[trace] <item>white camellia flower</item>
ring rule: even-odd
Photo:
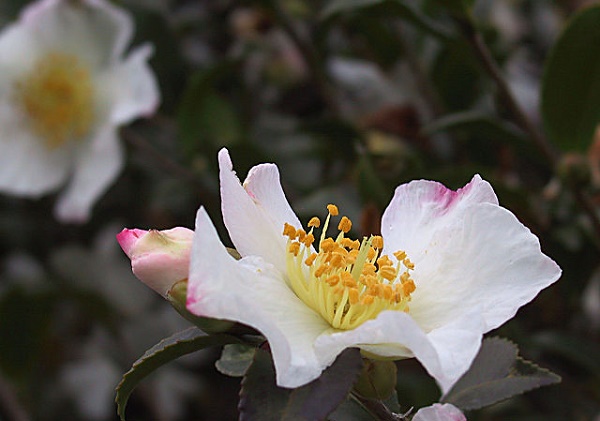
[[[144,45],[123,56],[133,34],[132,18],[122,10],[103,0],[40,0],[26,8],[18,21],[4,28],[0,34],[0,191],[19,196],[38,197],[68,183],[58,200],[55,211],[58,218],[65,221],[81,222],[86,220],[95,201],[118,175],[123,164],[123,151],[118,138],[117,127],[137,117],[153,113],[159,103],[159,94],[155,78],[147,62],[152,50],[151,45]]]
[[[192,313],[202,316],[235,321],[254,327],[267,337],[272,351],[278,386],[293,388],[301,386],[317,378],[346,347],[359,347],[367,356],[398,359],[416,357],[436,380],[444,393],[466,372],[479,349],[483,334],[499,326],[515,315],[518,309],[559,278],[561,269],[540,251],[539,241],[511,212],[499,206],[492,187],[477,175],[461,190],[453,191],[436,182],[419,180],[399,186],[382,218],[382,236],[371,236],[358,241],[345,237],[352,225],[348,217],[339,218],[338,231],[332,238],[324,234],[338,213],[337,207],[330,205],[323,226],[318,218],[311,219],[306,232],[285,198],[275,164],[263,164],[252,168],[242,186],[234,173],[228,151],[222,150],[219,155],[223,219],[231,239],[243,259],[236,260],[227,252],[205,210],[199,209],[191,256],[187,307]]]

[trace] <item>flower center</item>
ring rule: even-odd
[[[308,223],[309,233],[285,223],[283,234],[288,237],[286,262],[290,286],[299,298],[317,312],[335,328],[347,330],[353,329],[368,320],[376,318],[379,313],[385,310],[407,311],[411,293],[415,290],[415,285],[409,273],[415,267],[404,251],[393,252],[393,259],[386,255],[381,255],[383,240],[381,236],[372,236],[363,238],[362,242],[344,237],[351,230],[352,222],[345,215],[341,219],[338,226],[339,233],[335,239],[325,236],[331,216],[337,216],[339,212],[335,205],[327,205],[328,214],[323,227],[319,243],[319,249],[316,253],[312,246],[315,240],[312,229],[320,227],[320,220],[314,216]]]
[[[16,84],[18,98],[25,112],[30,120],[33,131],[44,140],[47,146],[52,149],[62,146],[68,139],[84,136],[89,130],[93,120],[93,101],[94,91],[89,69],[74,56],[61,53],[50,53],[39,60],[35,65],[33,70]]]

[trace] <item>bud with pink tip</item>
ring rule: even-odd
[[[165,297],[175,283],[188,278],[190,253],[194,232],[186,228],[177,227],[172,229],[159,231],[155,230],[125,229],[117,235],[117,239],[122,249],[131,260],[132,270],[137,277],[148,286]]]

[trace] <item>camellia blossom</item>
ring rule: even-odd
[[[5,27],[0,34],[0,191],[19,196],[38,197],[69,182],[57,201],[55,212],[58,218],[65,221],[81,222],[86,220],[94,203],[120,172],[123,164],[123,151],[118,138],[117,127],[137,117],[153,113],[159,103],[159,94],[155,78],[147,62],[152,50],[151,45],[144,45],[123,56],[133,34],[133,21],[127,13],[103,0],[40,0],[26,8],[18,21]]]
[[[191,246],[194,232],[186,228],[178,227],[167,230],[157,231],[159,230],[123,229],[117,236],[117,240],[125,253],[131,260],[132,271],[142,282],[166,298],[168,292],[175,283],[188,278]]]
[[[478,351],[483,334],[499,326],[515,315],[518,309],[559,278],[561,269],[540,251],[539,241],[512,213],[499,205],[492,187],[477,175],[462,189],[453,191],[436,182],[419,180],[399,186],[383,215],[381,224],[382,234],[353,240],[347,236],[352,228],[348,217],[340,217],[336,206],[329,204],[326,219],[312,218],[304,229],[287,201],[280,183],[278,168],[272,163],[253,167],[242,185],[235,174],[227,150],[221,150],[219,160],[223,219],[232,241],[242,258],[237,261],[228,253],[205,210],[201,207],[197,215],[188,286],[187,309],[196,315],[240,322],[253,327],[266,336],[273,354],[277,385],[290,388],[299,387],[317,378],[346,347],[358,347],[371,358],[397,359],[415,357],[436,380],[444,394],[466,372]],[[326,228],[336,225],[338,231],[330,238]]]

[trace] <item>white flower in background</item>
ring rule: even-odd
[[[95,201],[117,176],[123,166],[123,152],[117,133],[118,126],[131,121],[137,117],[153,113],[159,103],[159,94],[155,78],[147,62],[152,50],[151,45],[144,45],[123,56],[133,34],[132,18],[122,10],[102,0],[40,0],[25,9],[18,21],[4,28],[0,35],[0,191],[18,196],[38,197],[67,184],[56,205],[55,212],[58,218],[64,221],[81,222],[86,220]]]
[[[417,357],[445,393],[470,366],[480,346],[483,334],[501,325],[546,287],[559,278],[561,269],[540,251],[538,239],[507,210],[499,206],[491,186],[477,175],[461,190],[453,191],[436,182],[420,180],[399,186],[382,219],[382,235],[354,241],[346,237],[352,223],[345,216],[339,220],[338,233],[331,237],[316,232],[322,221],[312,218],[306,232],[284,196],[277,167],[270,163],[252,168],[243,186],[235,175],[228,152],[222,149],[219,156],[223,219],[231,239],[243,259],[236,260],[227,252],[205,210],[201,207],[197,215],[188,286],[188,310],[200,316],[237,321],[255,327],[268,339],[275,363],[277,384],[289,388],[301,386],[317,378],[346,347],[358,347],[368,355],[389,358]],[[322,231],[330,224],[338,209],[331,204]]]

